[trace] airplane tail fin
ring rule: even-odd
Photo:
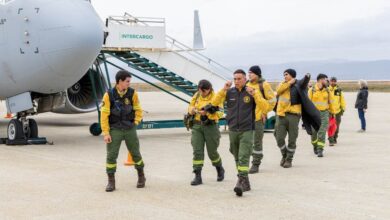
[[[193,49],[196,50],[201,50],[205,49],[202,33],[201,28],[199,16],[199,14],[198,10],[195,10],[194,13],[194,34]]]

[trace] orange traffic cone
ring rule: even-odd
[[[9,119],[13,118],[13,114],[11,113],[7,113],[4,117],[5,119]]]
[[[127,161],[123,164],[126,166],[133,166],[135,163],[133,160],[132,156],[129,152],[128,154]]]

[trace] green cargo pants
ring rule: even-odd
[[[260,120],[255,122],[255,127],[254,138],[253,143],[254,143],[253,147],[253,151],[252,156],[253,157],[252,164],[255,165],[260,165],[263,158],[263,144],[264,130],[264,126],[265,126],[262,120]]]
[[[229,133],[230,145],[230,151],[233,155],[235,160],[239,176],[248,176],[249,171],[249,167],[250,157],[253,151],[253,131],[251,130],[252,131],[238,132],[230,131]]]
[[[207,152],[213,166],[221,166],[222,162],[221,158],[217,150],[219,146],[221,136],[218,124],[210,125],[207,126],[195,124],[192,128],[191,142],[193,149],[193,169],[198,170],[202,169],[204,162],[204,149],[206,144]]]
[[[134,128],[126,130],[116,129],[114,128],[110,130],[110,134],[112,139],[111,143],[107,144],[107,148],[106,171],[108,173],[115,173],[117,165],[117,160],[121,144],[124,139],[128,150],[131,154],[135,163],[135,167],[136,169],[144,167],[144,163],[142,157],[140,153],[139,145],[139,141],[136,130],[136,126]]]
[[[293,158],[297,147],[296,143],[299,133],[299,123],[301,116],[297,114],[293,114],[287,113],[286,114],[283,118],[283,116],[277,116],[276,118],[275,131],[275,135],[278,147],[280,148],[283,157],[287,160],[292,161]],[[287,135],[288,133],[288,145],[286,145],[286,143],[285,139]]]
[[[322,149],[325,147],[326,135],[328,129],[329,121],[329,111],[325,110],[327,111],[322,111],[320,112],[321,118],[321,126],[318,132],[313,128],[312,129],[312,134],[311,139],[313,147],[317,148],[318,149]]]
[[[336,114],[337,129],[333,137],[329,137],[329,142],[332,143],[337,143],[337,142],[339,131],[340,126],[341,122],[341,118],[343,114],[341,110],[340,113]]]

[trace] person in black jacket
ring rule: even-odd
[[[226,101],[226,105],[227,111],[226,118],[229,129],[230,151],[233,155],[235,160],[238,174],[238,180],[234,190],[237,196],[242,196],[244,192],[251,190],[250,184],[248,176],[249,170],[250,157],[253,151],[253,141],[255,126],[255,112],[257,105],[261,111],[266,111],[269,107],[268,102],[261,96],[260,91],[246,86],[246,72],[240,69],[234,72],[234,87],[231,89],[232,83],[231,81],[226,82],[224,88],[217,93],[212,102],[212,106],[218,106]]]
[[[359,82],[360,88],[359,92],[358,92],[356,101],[355,106],[356,109],[358,109],[359,118],[361,122],[361,129],[357,132],[365,132],[366,130],[366,123],[365,114],[367,110],[368,100],[368,86],[366,81],[364,80],[360,80]]]

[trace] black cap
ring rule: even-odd
[[[286,73],[286,72],[294,78],[296,78],[296,74],[297,75],[295,70],[293,69],[288,69],[283,72]]]
[[[261,68],[257,65],[250,67],[249,72],[251,72],[255,74],[260,77],[262,76],[262,73]]]
[[[330,81],[336,81],[337,83],[337,78],[335,77],[331,77]]]

